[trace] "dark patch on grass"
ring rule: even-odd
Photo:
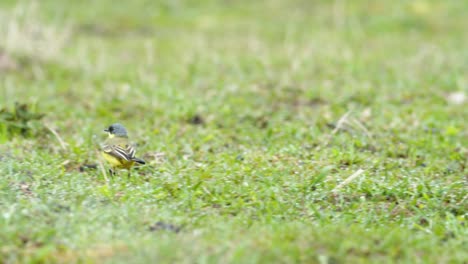
[[[452,214],[456,216],[461,216],[466,214],[466,205],[448,205],[445,209],[446,211],[451,213]]]
[[[312,98],[308,100],[308,105],[312,107],[316,107],[328,104],[328,102],[324,99],[320,97],[314,97],[316,98]]]
[[[363,94],[354,94],[346,98],[344,98],[343,103],[344,104],[355,104],[363,106],[368,106],[372,105],[373,102],[375,97],[371,95],[362,93]]]
[[[240,121],[249,123],[258,128],[262,129],[266,129],[269,125],[269,121],[267,116],[265,115],[252,115],[248,114],[248,115],[241,117]]]
[[[343,169],[353,165],[357,165],[362,164],[364,160],[358,157],[342,157],[338,162],[340,168]]]
[[[244,157],[242,154],[240,154],[236,156],[236,161],[242,162],[242,160],[243,162],[245,158]]]
[[[452,239],[455,239],[457,237],[455,233],[451,231],[447,231],[449,232],[446,232],[441,240],[441,242],[447,242]]]
[[[66,160],[66,161],[62,163],[63,168],[68,172],[77,171],[77,170],[80,172],[85,172],[89,170],[93,170],[97,169],[98,165],[94,163],[86,163],[88,162],[80,163],[68,160]]]
[[[152,232],[159,231],[167,231],[177,233],[179,233],[183,227],[172,224],[167,223],[160,221],[157,222],[149,226],[148,230]]]
[[[79,170],[80,172],[84,172],[90,170],[96,170],[98,166],[97,164],[81,164],[83,165],[79,166]]]
[[[386,147],[386,156],[389,158],[396,158],[405,159],[409,157],[410,152],[410,148],[406,144],[399,142],[401,143],[395,143]]]
[[[187,122],[193,125],[204,125],[205,123],[205,121],[203,117],[199,114],[196,114],[188,118]]]
[[[33,248],[39,248],[45,245],[44,244],[44,243],[39,241],[35,241],[35,240],[26,235],[23,235],[19,236],[20,241],[23,246],[27,246]]]
[[[366,152],[375,153],[380,152],[380,150],[378,146],[371,144],[367,143],[369,144],[365,144],[361,146],[356,146],[356,143],[355,145],[359,150],[368,151]]]
[[[257,127],[261,128],[259,129],[263,129],[267,128],[269,123],[268,120],[265,116],[262,116],[257,118],[255,123]]]
[[[34,122],[39,120],[43,118],[45,114],[33,112],[28,104],[15,103],[15,107],[11,110],[4,108],[0,110],[0,129],[7,132],[7,136],[11,138],[17,136],[21,136],[26,137],[35,134],[39,131],[37,127],[33,125]]]
[[[390,215],[393,217],[401,216],[405,217],[409,217],[414,215],[414,212],[412,211],[404,205],[400,205],[398,204],[390,211]]]
[[[53,211],[58,213],[59,212],[70,212],[71,209],[70,206],[63,205],[61,204],[56,204],[52,206],[52,209]]]
[[[429,221],[427,218],[423,217],[422,216],[419,220],[419,225],[424,226],[424,227],[428,226],[430,222]]]
[[[330,256],[327,260],[326,264],[327,263],[332,264],[339,264],[341,263],[338,258],[334,257],[335,256]]]
[[[302,93],[296,92],[297,93],[293,94],[292,98],[287,99],[289,98],[282,99],[284,100],[278,103],[282,105],[278,111],[285,106],[287,107],[289,106],[291,111],[295,113],[299,112],[304,110],[304,108],[310,108],[315,110],[330,104],[329,103],[328,101],[320,97],[306,98]]]
[[[362,256],[363,257],[367,258],[372,254],[369,250],[361,248],[356,247],[352,247],[348,249],[346,253],[350,255]],[[374,254],[376,254],[375,251]]]

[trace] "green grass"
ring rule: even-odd
[[[0,8],[0,70],[0,109],[14,114],[14,102],[29,104],[32,114],[46,114],[42,119],[27,123],[28,133],[16,133],[0,118],[0,263],[153,263],[157,262],[208,263],[362,263],[466,263],[468,256],[467,224],[468,194],[468,119],[467,102],[454,103],[450,96],[468,93],[468,33],[468,4],[463,1],[339,1],[147,1],[47,1],[2,1]],[[98,163],[96,152],[105,127],[117,121],[126,125],[147,165],[135,168],[129,180],[124,172],[107,182]],[[342,183],[360,169],[365,172],[352,180]]]

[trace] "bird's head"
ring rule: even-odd
[[[103,130],[108,133],[109,137],[111,138],[115,136],[120,137],[128,137],[126,128],[121,124],[117,123],[110,125],[107,129]]]

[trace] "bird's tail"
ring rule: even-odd
[[[144,160],[134,157],[136,158],[133,158],[131,159],[137,163],[141,164],[145,164],[146,162]]]

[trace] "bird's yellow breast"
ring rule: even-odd
[[[132,167],[135,161],[129,160],[120,159],[105,152],[101,152],[101,153],[105,160],[111,164],[113,166],[111,167],[128,169]]]

